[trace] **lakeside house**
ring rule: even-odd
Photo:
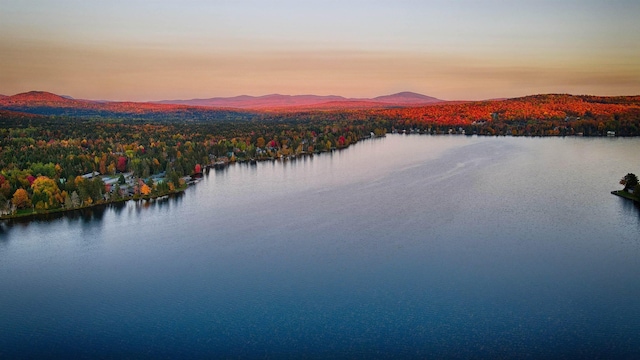
[[[164,171],[157,174],[152,175],[150,178],[155,184],[164,183],[166,180],[166,171],[165,173]]]
[[[99,172],[95,171],[80,176],[83,178],[87,180],[93,179],[95,177],[99,176],[100,174]]]
[[[112,186],[119,182],[119,177],[105,177],[104,176],[103,181],[106,187],[107,186]]]

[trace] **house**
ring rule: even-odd
[[[82,175],[80,176],[83,178],[89,180],[100,175],[100,173],[96,171]]]
[[[106,186],[107,185],[109,186],[114,185],[119,182],[119,177],[107,177],[102,179]]]

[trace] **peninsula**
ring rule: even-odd
[[[618,196],[631,200],[637,203],[640,203],[640,185],[637,176],[633,173],[628,173],[618,182],[625,187],[621,190],[612,191],[611,193]]]

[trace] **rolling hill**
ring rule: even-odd
[[[146,102],[113,102],[81,100],[60,96],[46,91],[31,91],[1,98],[0,99],[0,109],[17,112],[41,115],[51,115],[75,117],[144,117],[148,118],[161,117],[171,117],[185,119],[193,118],[200,119],[225,117],[229,114],[238,113],[233,109],[206,108],[194,106],[150,103]]]
[[[337,96],[287,95],[245,96],[181,101],[183,104],[140,102],[112,102],[80,100],[41,91],[33,91],[0,98],[0,116],[31,114],[49,116],[64,116],[74,118],[110,118],[137,121],[201,121],[298,119],[312,117],[325,119],[340,118],[365,119],[400,119],[405,125],[422,126],[430,124],[469,125],[477,123],[501,122],[522,127],[547,121],[552,121],[551,133],[570,122],[594,122],[596,128],[619,129],[620,125],[628,127],[627,134],[635,134],[640,126],[640,96],[627,96],[607,97],[583,95],[553,94],[534,95],[504,100],[496,99],[484,101],[443,101],[420,94],[406,92],[369,99],[350,99]]]

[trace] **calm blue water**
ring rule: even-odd
[[[41,222],[0,224],[0,357],[231,357],[254,358],[312,357],[493,358],[497,357],[640,358],[640,209],[609,193],[626,172],[639,172],[640,139],[508,138],[398,135],[359,143],[348,149],[303,160],[232,166],[223,171],[213,171],[181,197],[153,203],[138,202]]]

